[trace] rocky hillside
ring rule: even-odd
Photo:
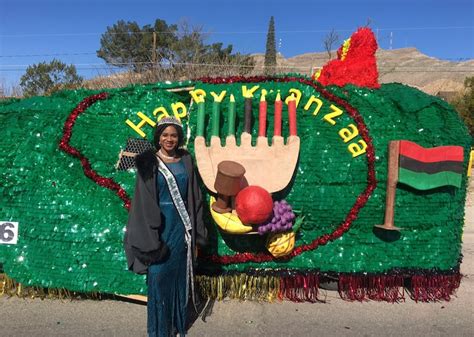
[[[404,48],[393,50],[385,50],[379,49],[377,53],[377,61],[380,83],[400,82],[415,87],[429,94],[434,95],[441,91],[446,92],[458,92],[464,89],[464,79],[469,76],[474,76],[474,60],[459,62],[453,62],[441,60],[426,55],[414,48]],[[193,68],[186,74],[190,77],[175,78],[167,71],[153,73],[149,72],[140,74],[129,71],[114,73],[107,76],[100,76],[86,81],[83,86],[90,89],[117,88],[134,84],[159,82],[167,80],[183,80],[208,76],[220,76],[224,77],[235,75],[235,67],[231,66],[227,68],[223,67],[203,68],[198,72]],[[327,52],[318,53],[307,53],[288,58],[278,54],[277,61],[277,72],[282,73],[294,72],[310,76],[315,70],[325,65],[329,60]],[[254,69],[249,75],[263,75],[264,54],[252,54],[256,62]],[[334,59],[337,52],[333,52]]]
[[[465,78],[469,76],[474,76],[474,60],[458,62],[445,61],[430,57],[422,53],[415,48],[403,48],[394,50],[385,50],[379,49],[377,55],[379,74],[379,79],[381,83],[399,82],[412,86],[417,87],[429,94],[435,94],[441,91],[459,91],[463,89],[463,83]],[[289,58],[285,58],[280,54],[277,60],[277,64],[280,72],[296,72],[309,75],[317,68],[321,67],[328,62],[328,55],[325,51],[320,53],[307,53]],[[261,70],[264,62],[264,54],[253,54],[256,61],[256,69]],[[332,56],[335,57],[335,51]]]

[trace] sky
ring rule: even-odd
[[[429,56],[452,61],[461,61],[474,58],[474,0],[329,0],[286,0],[234,0],[230,1],[204,0],[175,0],[171,1],[147,0],[0,0],[0,86],[7,88],[17,86],[28,65],[58,59],[68,64],[75,64],[79,74],[87,78],[110,73],[110,69],[95,53],[100,47],[100,38],[107,28],[120,20],[135,21],[141,26],[154,23],[155,19],[163,19],[169,24],[185,22],[193,26],[200,26],[207,35],[207,42],[221,42],[233,45],[235,51],[243,53],[264,53],[270,16],[274,16],[277,49],[285,58],[305,53],[324,51],[323,40],[333,28],[343,40],[349,37],[357,28],[368,24],[377,36],[379,48],[388,49],[414,47]]]

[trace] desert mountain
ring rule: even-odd
[[[397,82],[416,87],[429,94],[435,94],[441,91],[459,91],[463,89],[464,79],[469,76],[474,76],[474,60],[470,60],[461,62],[456,62],[441,60],[428,56],[422,53],[415,48],[400,48],[402,49],[388,50],[379,49],[377,52],[377,64],[379,72],[379,82],[384,83]],[[284,58],[280,53],[277,58],[277,66],[279,72],[295,72],[307,75],[311,75],[315,69],[320,68],[329,61],[327,52],[321,52],[319,53],[308,53],[288,58]],[[264,54],[252,54],[256,62],[256,69],[262,69],[264,61]],[[332,53],[334,58],[336,53]]]
[[[419,89],[433,96],[440,92],[452,93],[464,90],[464,78],[474,75],[474,60],[459,62],[446,61],[427,56],[414,48],[401,48],[403,49],[388,50],[378,49],[377,54],[377,62],[380,83],[400,82]],[[157,75],[149,73],[139,74],[132,71],[113,73],[107,76],[99,76],[85,82],[84,87],[92,89],[118,87],[140,83],[151,83],[170,79],[170,74],[166,71]],[[328,54],[324,52],[308,53],[286,58],[279,53],[277,57],[277,73],[298,73],[310,76],[319,68],[323,67],[329,60]],[[214,67],[210,69],[202,69],[202,73],[195,69],[191,69],[187,75],[195,78],[210,76],[228,76],[235,75],[232,71],[228,73],[224,72],[225,67]],[[255,59],[255,67],[249,75],[262,75],[264,67],[264,54],[258,53],[250,55]],[[331,57],[336,58],[335,50]],[[190,79],[184,77],[178,79],[183,80]]]

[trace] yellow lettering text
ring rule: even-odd
[[[157,121],[159,121],[163,118],[165,117],[169,117],[169,113],[167,111],[164,107],[157,107],[153,112],[154,117],[160,113],[162,113],[157,117]]]
[[[187,115],[187,109],[183,102],[177,102],[176,103],[172,103],[171,105],[174,116],[180,120]]]
[[[345,143],[346,143],[354,138],[359,134],[358,130],[354,124],[350,124],[349,123],[348,128],[344,128],[339,131],[339,135]],[[350,128],[351,130],[348,129]]]
[[[351,153],[353,158],[354,158],[366,152],[367,145],[365,141],[363,140],[359,140],[358,143],[353,143],[349,144],[348,149],[349,152]]]
[[[214,92],[211,92],[212,97],[213,97],[215,102],[222,102],[222,101],[226,94],[226,91],[225,90],[223,91],[218,95]]]
[[[198,89],[190,91],[190,94],[195,102],[198,103],[202,101],[204,101],[204,99],[206,96],[206,92],[202,89]]]
[[[315,103],[317,104],[316,108],[313,113],[313,115],[317,115],[321,108],[323,104],[322,100],[321,100],[313,95],[312,95],[304,107],[304,110],[308,111],[313,103]]]
[[[141,112],[136,113],[141,119],[139,123],[135,125],[133,122],[128,119],[126,120],[126,124],[129,126],[142,137],[145,138],[146,134],[140,129],[146,124],[149,124],[150,126],[155,127],[156,123]]]
[[[334,105],[331,104],[330,108],[331,108],[333,112],[331,113],[326,114],[323,118],[324,120],[332,125],[335,125],[336,123],[333,118],[337,117],[341,115],[342,115],[343,111]]]
[[[301,99],[302,95],[301,91],[297,89],[293,88],[292,87],[289,91],[290,95],[285,99],[285,103],[288,104],[288,103],[291,98],[292,94],[295,96],[296,102],[296,107],[298,107],[298,105]]]
[[[247,86],[243,85],[245,86],[242,86],[242,94],[244,98],[252,98],[255,91],[259,88],[258,84],[257,86],[253,86],[251,89],[247,89]]]

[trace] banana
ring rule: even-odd
[[[277,258],[282,257],[289,254],[293,251],[295,244],[295,232],[291,231],[287,231],[289,232],[278,233],[270,235],[267,240],[266,247],[273,256]]]
[[[230,212],[222,214],[214,211],[211,206],[215,201],[215,199],[212,195],[210,198],[210,211],[213,219],[220,228],[224,231],[229,233],[238,234],[243,234],[252,231],[252,226],[248,226],[243,224],[236,214]]]

